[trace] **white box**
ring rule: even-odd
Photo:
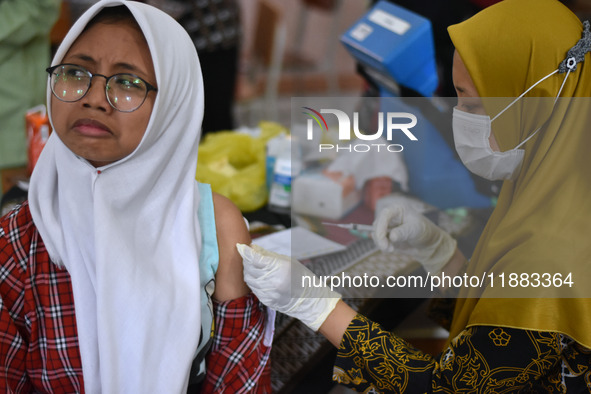
[[[319,172],[308,172],[299,175],[293,182],[292,187],[292,209],[294,213],[315,216],[330,219],[340,219],[358,205],[361,200],[361,193],[357,190],[345,190],[344,186]]]

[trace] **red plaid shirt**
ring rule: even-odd
[[[73,294],[69,273],[52,263],[31,217],[27,202],[0,220],[0,393],[41,392],[61,393],[84,392],[84,386],[78,342]],[[270,348],[263,345],[263,336],[266,319],[265,309],[253,294],[239,299],[215,305],[214,313],[216,326],[213,347],[207,358],[208,367],[202,393],[220,393],[226,390],[237,393],[252,390],[257,393],[270,393],[269,361]]]
[[[211,352],[206,356],[207,368],[205,380],[202,390],[203,393],[255,393],[264,394],[271,393],[270,366],[269,357],[271,348],[263,345],[266,317],[266,309],[254,295],[254,294],[224,303],[214,303],[215,332]]]

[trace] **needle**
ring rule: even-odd
[[[321,222],[323,223],[321,224],[334,226],[346,229],[363,232],[372,232],[373,230],[373,226],[371,225],[360,224],[354,223],[335,223]]]

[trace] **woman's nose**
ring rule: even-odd
[[[93,75],[90,85],[86,94],[83,98],[83,106],[90,108],[96,108],[102,111],[108,112],[113,109],[110,104],[107,98],[106,91],[106,78],[101,75]],[[101,77],[103,78],[96,78]]]

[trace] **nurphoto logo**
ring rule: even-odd
[[[313,140],[315,132],[328,132],[328,124],[323,114],[330,114],[336,117],[338,124],[338,136],[339,144],[333,144],[323,143],[319,144],[319,152],[331,150],[341,151],[343,150],[359,152],[361,153],[374,151],[386,150],[390,152],[402,152],[404,148],[402,144],[386,143],[380,142],[385,133],[385,138],[388,142],[392,142],[394,133],[402,132],[410,141],[418,141],[415,135],[409,130],[417,125],[417,118],[414,114],[406,112],[379,112],[377,116],[378,129],[374,134],[359,131],[359,112],[353,112],[353,121],[351,126],[351,120],[348,114],[341,110],[335,109],[321,109],[318,111],[310,107],[301,107],[305,110],[304,114],[310,116],[307,120],[307,132],[306,136],[307,140]],[[360,143],[350,144],[353,136],[358,140],[363,141],[367,141],[367,143]],[[377,141],[374,143],[369,143],[369,141]]]

